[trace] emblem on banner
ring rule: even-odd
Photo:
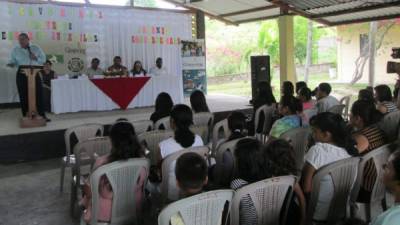
[[[83,70],[84,68],[84,61],[82,59],[78,58],[71,58],[68,63],[68,70],[72,71],[73,72],[79,72]]]

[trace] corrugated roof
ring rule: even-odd
[[[325,25],[337,25],[386,19],[396,18],[400,17],[400,0],[267,0],[178,0],[167,0],[173,2],[182,6],[203,11],[208,15],[222,20],[228,23],[236,24],[258,20],[270,19],[275,18],[283,14],[282,12],[288,13],[292,13],[307,17]]]

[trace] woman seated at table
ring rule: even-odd
[[[135,76],[145,76],[147,75],[147,71],[143,69],[142,64],[140,61],[135,61],[134,65],[131,71],[132,75]]]
[[[155,104],[155,112],[151,115],[150,120],[152,120],[154,124],[155,123],[160,119],[170,116],[170,113],[172,108],[174,104],[172,100],[172,99],[168,93],[162,92],[157,96]]]
[[[40,72],[40,75],[42,79],[43,91],[43,100],[44,110],[47,112],[51,112],[51,80],[56,78],[55,71],[52,70],[52,62],[48,60],[47,59],[43,66],[43,68]]]

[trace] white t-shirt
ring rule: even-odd
[[[169,138],[169,139],[162,141],[159,145],[162,158],[164,159],[168,156],[185,148],[183,147],[178,143],[176,141],[173,137]],[[175,169],[176,161],[174,161],[171,165],[169,169],[168,175],[169,177],[169,181],[168,198],[171,200],[178,200],[179,196],[178,187],[177,189],[176,184]],[[197,147],[204,146],[203,141],[201,137],[197,135],[195,135],[195,140],[191,147]]]
[[[154,67],[152,68],[151,68],[149,72],[151,76],[163,76],[168,75],[168,73],[166,69],[167,68],[161,67],[163,68]]]
[[[332,107],[340,104],[340,102],[334,97],[329,95],[317,101],[316,107],[318,112],[319,113],[326,112]]]
[[[323,143],[317,143],[311,147],[307,154],[305,156],[305,161],[307,162],[317,170],[326,165],[337,161],[351,157],[344,148],[341,148],[331,144]],[[320,191],[314,214],[313,219],[319,221],[325,221],[328,215],[330,204],[332,198],[333,188],[333,182],[331,176],[325,176],[321,181],[320,187]]]

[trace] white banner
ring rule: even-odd
[[[20,32],[26,32],[31,37],[31,41],[42,48],[50,60],[54,61],[53,68],[57,74],[78,74],[87,67],[93,57],[99,58],[103,69],[111,65],[113,57],[117,55],[121,56],[124,65],[131,69],[135,60],[140,60],[147,71],[155,65],[156,57],[162,57],[164,65],[170,75],[180,75],[182,70],[180,41],[192,38],[191,15],[187,14],[148,10],[62,6],[49,4],[25,4],[0,2],[0,103],[18,102],[18,98],[15,81],[16,70],[6,67],[12,48],[17,45],[17,37]]]

